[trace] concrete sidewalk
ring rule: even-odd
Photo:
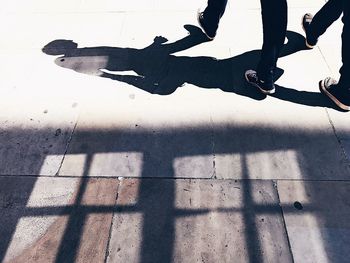
[[[32,1],[2,0],[1,4],[0,85],[0,262],[286,262],[348,262],[350,242],[350,114],[338,111],[318,90],[318,81],[328,76],[339,77],[342,23],[338,21],[325,33],[314,50],[305,50],[300,20],[305,12],[315,13],[325,2],[321,0],[289,0],[288,39],[278,64],[281,74],[276,95],[265,97],[244,82],[243,74],[246,69],[254,68],[259,58],[263,38],[259,0],[230,0],[215,41],[204,41],[196,22],[196,11],[207,1],[136,0],[132,1],[110,0],[92,1],[88,0]],[[78,44],[78,49],[71,49],[65,57],[49,55],[60,49],[68,41],[56,41],[56,49],[46,45],[54,40],[71,40]]]

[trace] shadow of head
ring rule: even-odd
[[[52,41],[46,45],[42,48],[43,53],[47,54],[48,55],[63,55],[69,52],[70,51],[77,49],[78,45],[78,44],[71,40],[70,40],[59,39],[57,40]]]
[[[136,49],[103,46],[99,47],[88,47],[78,48],[78,44],[71,40],[57,39],[49,43],[42,48],[43,53],[54,56],[58,56],[55,60],[55,64],[61,67],[73,70],[80,73],[100,76],[104,73],[100,69],[105,69],[113,71],[124,71],[131,70],[131,66],[134,59]]]

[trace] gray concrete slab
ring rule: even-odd
[[[349,235],[350,231],[348,217],[349,219],[349,196],[348,194],[350,186],[348,182],[309,182],[287,181],[279,181],[277,185],[279,195],[293,255],[295,262],[348,262],[348,249],[350,242]]]
[[[340,140],[346,140],[350,139],[350,128],[348,124],[350,119],[350,114],[346,112],[341,112],[329,111],[329,117],[331,121],[337,135]]]
[[[289,129],[269,128],[257,125],[256,127],[227,127],[216,133],[214,145],[216,174],[216,178],[273,179],[283,179],[324,180],[349,180],[349,167],[347,158],[344,156],[342,148],[330,129],[310,131]],[[242,173],[246,168],[249,173]]]
[[[0,196],[1,226],[0,231],[1,235],[0,256],[2,262],[59,262],[67,260],[77,262],[103,262],[107,245],[112,217],[117,191],[118,181],[111,179],[82,179],[66,178],[2,177],[0,181]]]
[[[0,116],[0,154],[1,158],[0,163],[0,175],[54,175],[58,172],[75,125],[77,120],[78,113],[76,108],[74,102],[67,102],[59,107],[52,105],[46,101],[28,101],[28,97],[18,96],[22,90],[11,89],[6,96],[8,100],[1,105],[5,107]]]
[[[119,190],[117,204],[118,210],[114,217],[108,257],[107,262],[195,262],[199,261],[208,262],[254,262],[258,261],[267,262],[292,262],[276,191],[271,181],[244,181],[190,180],[134,180],[122,180]]]

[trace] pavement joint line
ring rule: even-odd
[[[237,182],[252,181],[268,181],[303,182],[307,183],[318,182],[339,182],[350,183],[350,179],[306,179],[284,178],[266,178],[268,179],[254,178],[249,179],[245,178],[213,178],[205,177],[207,178],[195,177],[175,177],[177,178],[171,177],[124,177],[123,175],[122,180],[172,180],[177,181],[184,180],[192,180],[215,181],[233,181]],[[43,178],[47,179],[52,178],[56,179],[60,178],[65,179],[83,179],[81,178],[90,179],[116,179],[120,181],[120,176],[73,176],[61,175],[57,176],[47,175],[38,175],[40,176],[32,175],[0,175],[0,178],[18,177],[27,178],[39,178],[37,179]]]
[[[57,171],[54,176],[56,177],[59,176],[59,173],[62,167],[67,153],[74,134],[78,123],[78,118],[77,118],[74,126],[70,136],[66,145],[66,148],[64,153],[60,164],[57,170]]]
[[[317,49],[320,53],[322,57],[322,58],[327,66],[328,70],[329,70],[331,75],[333,75],[333,71],[331,67],[327,61],[327,60],[323,53],[321,48],[318,46],[317,45]]]
[[[327,116],[332,128],[334,134],[337,140],[342,152],[342,154],[346,161],[347,161],[347,164],[350,168],[350,158],[347,153],[344,146],[343,147],[342,141],[338,134],[333,121],[331,117],[327,108],[325,108]]]
[[[5,16],[24,15],[28,16],[33,15],[56,15],[54,16],[63,15],[92,15],[97,14],[95,15],[108,14],[133,14],[142,13],[151,14],[158,13],[162,14],[167,13],[173,14],[174,13],[194,13],[198,10],[194,8],[195,9],[161,9],[153,10],[155,9],[135,10],[124,10],[106,11],[108,10],[100,11],[78,11],[80,10],[72,11],[59,11],[55,12],[43,11],[31,11],[27,12],[21,11],[8,11],[0,12],[1,15]],[[252,11],[260,11],[262,8],[242,8],[238,7],[233,9],[237,12],[245,10]],[[302,7],[290,7],[289,10],[299,9]]]
[[[112,233],[114,224],[114,218],[116,213],[113,212],[111,223],[108,236],[108,240],[106,246],[105,257],[104,262],[107,263],[109,255],[109,251],[110,243],[112,237]],[[115,203],[117,206],[117,203],[119,195],[120,186],[122,182],[122,180],[119,180],[119,182],[117,186],[117,191],[116,196]]]
[[[71,205],[36,207],[24,207],[21,216],[23,218],[27,217],[60,216],[70,215],[74,212],[78,211],[82,213],[86,216],[88,214],[95,214],[116,213],[120,214],[133,213],[139,213],[143,210],[137,205],[81,205],[73,204]],[[176,208],[174,210],[175,217],[187,217],[195,214],[199,215],[213,212],[220,213],[237,213],[246,212],[247,207],[243,206],[244,207],[227,207],[205,208],[192,209]],[[263,205],[259,204],[249,205],[249,209],[254,210],[256,214],[279,214],[281,206],[280,204],[271,203]],[[313,206],[309,203],[304,203],[303,206],[308,208],[302,211],[309,214],[319,212],[320,210],[317,206]],[[293,203],[283,205],[287,213],[296,213],[296,209]]]

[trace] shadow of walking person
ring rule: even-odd
[[[253,50],[233,57],[220,60],[212,57],[200,56],[196,57],[182,56],[177,56],[173,54],[208,41],[206,37],[198,27],[191,25],[184,25],[189,34],[185,37],[173,43],[168,43],[166,38],[159,36],[155,38],[153,43],[143,49],[112,47],[105,46],[95,47],[78,48],[78,44],[70,40],[55,40],[47,44],[42,50],[46,54],[59,56],[55,61],[56,65],[82,73],[111,79],[127,83],[152,94],[169,95],[177,89],[187,83],[203,88],[218,88],[225,92],[231,92],[257,100],[261,100],[267,97],[246,84],[244,77],[245,70],[256,67],[262,50]],[[335,108],[319,92],[301,92],[290,88],[279,87],[274,97],[280,99],[304,105]],[[287,35],[288,41],[284,46],[280,57],[286,56],[305,49],[305,40],[303,36],[297,33],[288,31]],[[275,79],[276,81],[283,73],[283,69],[277,69]]]

